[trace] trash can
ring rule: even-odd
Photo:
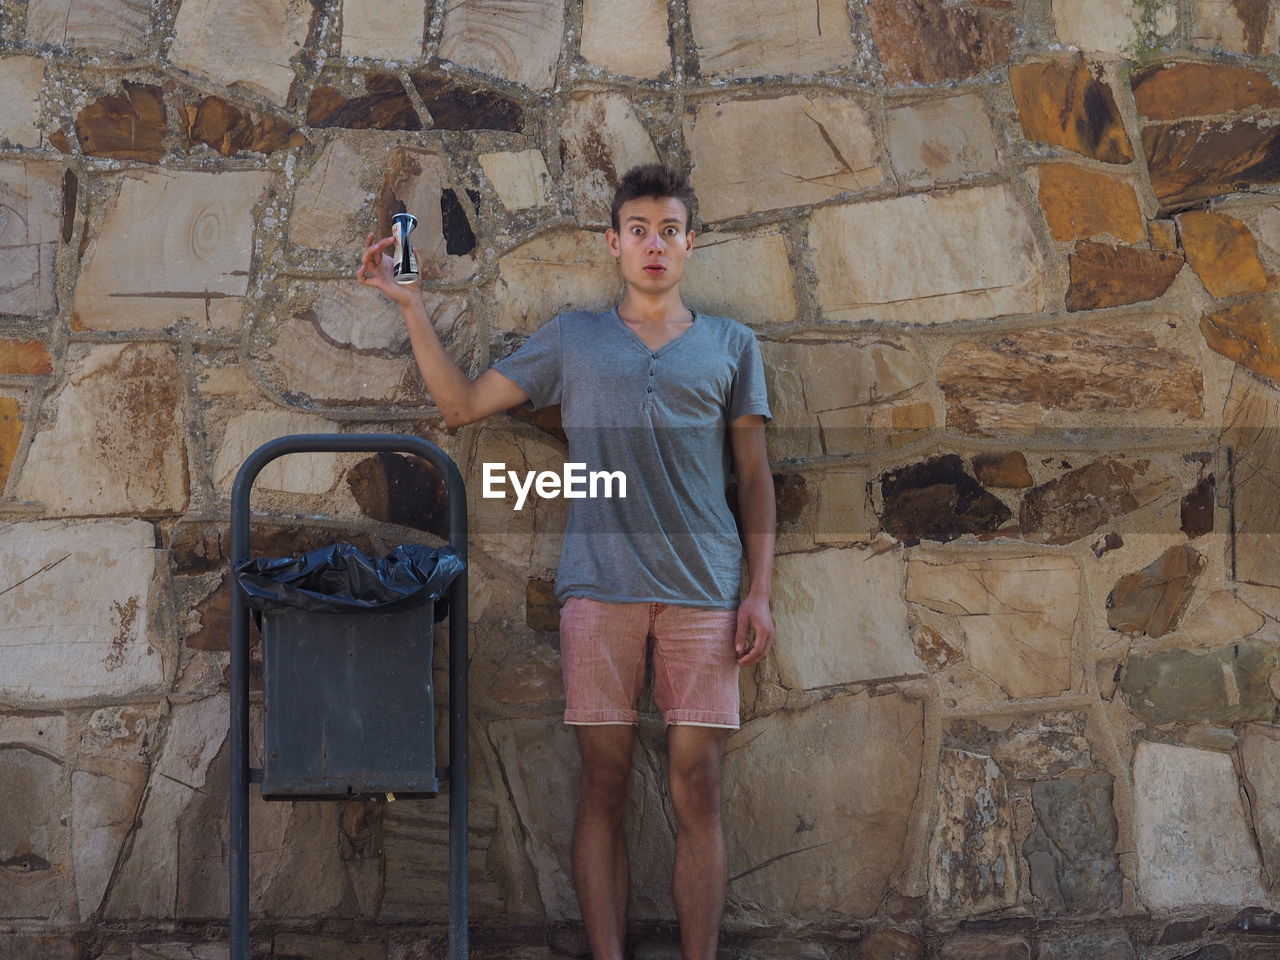
[[[374,559],[347,543],[337,543],[294,558],[251,558],[236,565],[235,574],[245,604],[259,614],[263,649],[264,725],[263,798],[297,800],[381,795],[428,796],[438,792],[435,750],[435,711],[432,662],[434,624],[447,616],[447,589],[464,568],[463,560],[451,550],[412,545],[396,547],[390,555]]]

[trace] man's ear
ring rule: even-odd
[[[697,234],[697,231],[691,228],[686,233],[686,249],[692,251],[694,244],[694,240]]]
[[[620,257],[620,248],[618,242],[618,235],[615,230],[611,227],[606,229],[605,236],[607,247],[611,255],[615,258]]]

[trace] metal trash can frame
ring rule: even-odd
[[[464,565],[447,590],[449,633],[449,765],[429,771],[424,768],[406,777],[405,794],[430,794],[439,786],[434,782],[419,789],[407,784],[410,779],[446,780],[449,784],[449,960],[466,960],[469,956],[468,911],[468,782],[469,760],[467,738],[467,536],[465,488],[457,465],[439,447],[417,436],[390,434],[310,434],[281,437],[258,448],[244,461],[232,489],[231,520],[231,569],[250,557],[250,494],[255,477],[272,460],[291,453],[336,452],[397,452],[414,454],[428,461],[446,481],[449,546]],[[230,904],[229,960],[249,960],[249,871],[248,814],[250,782],[259,782],[270,792],[272,784],[264,782],[264,770],[249,767],[249,609],[233,576],[233,599],[231,620],[230,723],[231,750],[229,856]],[[327,649],[328,654],[354,658],[361,654],[352,631],[366,630],[381,617],[412,617],[413,610],[389,614],[313,615],[365,621],[362,625],[343,627],[333,623],[334,631],[348,635],[343,646]],[[341,799],[352,784],[345,776],[331,794],[298,793],[287,796],[277,793],[279,799]],[[429,603],[416,608],[430,633],[434,604]],[[324,778],[307,777],[312,786]],[[395,629],[410,625],[402,620]]]

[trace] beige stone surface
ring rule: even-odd
[[[169,61],[182,69],[229,87],[243,87],[284,107],[294,78],[292,59],[300,51],[308,36],[314,12],[307,0],[263,0],[249,5],[233,0],[183,0],[174,23],[174,40],[169,50]]]
[[[1052,18],[1056,36],[1061,43],[1077,47],[1085,51],[1106,54],[1131,54],[1138,43],[1138,21],[1142,13],[1132,0],[1052,0]],[[1177,27],[1177,4],[1168,0],[1159,0],[1154,6],[1154,26],[1156,33],[1162,35],[1172,32]]]
[[[509,481],[503,485],[504,498],[484,498],[483,463],[502,463],[504,471],[515,471],[522,477],[529,471],[552,471],[560,475],[566,459],[564,446],[547,439],[516,435],[500,430],[492,420],[481,427],[468,461],[460,465],[467,487],[470,515],[469,530],[473,543],[488,555],[530,575],[552,574],[558,564],[569,503],[565,498],[542,498],[531,492],[520,510],[515,509],[517,498]]]
[[[421,56],[425,14],[429,6],[419,0],[342,0],[342,21],[341,54],[350,57],[364,57],[379,60],[396,60],[413,59]]]
[[[902,597],[905,554],[900,549],[877,551],[858,547],[783,555],[776,559],[772,605],[778,641],[773,653],[783,684],[796,690],[925,673],[925,666],[918,658],[907,631],[907,609]]]
[[[152,5],[146,0],[30,0],[27,11],[26,37],[29,42],[98,50],[117,55],[136,55],[145,51],[151,26]]]
[[[1276,53],[1280,34],[1280,8],[1274,7],[1268,12],[1266,5],[1244,6],[1232,0],[1194,0],[1191,40],[1193,46],[1230,52],[1267,55]]]
[[[331,250],[359,243],[361,248],[367,233],[367,214],[358,225],[353,220],[367,209],[369,198],[367,191],[361,187],[363,159],[347,139],[335,138],[328,143],[297,187],[289,224],[289,237],[292,242],[317,250]]]
[[[694,252],[688,261],[680,289],[685,303],[705,313],[730,317],[753,326],[793,322],[798,316],[793,274],[788,257],[785,237],[777,229],[756,233],[704,233],[696,238]]]
[[[1071,647],[1081,596],[1080,574],[1074,559],[1060,556],[1022,556],[961,561],[913,558],[907,563],[906,600],[950,617],[963,633],[966,657],[974,669],[991,679],[1011,698],[1049,696],[1064,692],[1071,687]]]
[[[887,891],[889,878],[903,857],[908,825],[919,788],[923,749],[923,711],[921,703],[894,693],[865,699],[844,697],[819,703],[803,711],[783,712],[748,723],[728,741],[723,792],[729,860],[730,896],[766,910],[804,916],[831,914],[862,918],[874,913]]]
[[[1230,590],[1218,590],[1209,594],[1200,605],[1192,609],[1176,630],[1166,637],[1169,646],[1185,647],[1214,648],[1254,635],[1265,625],[1266,618],[1238,597]]]
[[[0,743],[0,799],[7,813],[0,820],[0,862],[7,864],[0,876],[0,918],[38,918],[49,922],[69,918],[72,894],[66,852],[67,823],[62,813],[66,808],[65,773],[60,758],[42,749],[38,743]]]
[[[868,500],[868,475],[863,471],[830,471],[822,475],[817,487],[817,505],[814,526],[814,539],[818,544],[860,542],[870,540],[876,524]]]
[[[552,180],[542,153],[536,149],[520,151],[484,153],[477,158],[486,178],[492,183],[502,204],[510,211],[519,211],[547,204],[552,201]]]
[[[1264,869],[1269,883],[1273,883],[1280,875],[1280,728],[1273,724],[1252,723],[1244,726],[1240,739],[1240,755],[1244,783],[1250,803],[1253,826],[1257,835]]]
[[[34,147],[40,145],[40,132],[37,122],[40,95],[45,73],[45,64],[43,58],[32,56],[11,56],[0,59],[0,89],[5,90],[5,96],[0,103],[0,139],[19,147]]]
[[[62,169],[59,164],[39,161],[0,161],[0,248],[4,248],[6,254],[0,264],[0,313],[23,314],[45,314],[55,309],[55,258],[61,219],[62,187]]]
[[[552,86],[561,45],[564,19],[564,6],[557,0],[459,0],[446,8],[439,55],[460,65],[526,85],[536,90],[545,90]]]
[[[155,602],[160,598],[157,579],[164,567],[150,523],[131,520],[33,521],[0,525],[0,678],[0,698],[30,706],[100,697],[123,697],[158,691],[165,681],[164,659],[159,648],[163,623],[156,623]]]
[[[809,236],[818,277],[818,300],[827,321],[857,321],[870,318],[911,323],[934,323],[1036,312],[1045,307],[1048,281],[1043,256],[1026,212],[1007,186],[976,187],[944,194],[926,194],[819,208],[811,216]]]
[[[693,159],[691,179],[699,201],[701,219],[711,223],[759,211],[819,203],[841,194],[877,185],[883,179],[875,142],[866,111],[856,100],[816,93],[757,100],[702,100],[693,116],[685,119],[684,139]]]
[[[241,302],[247,291],[254,236],[253,208],[263,197],[272,177],[266,172],[149,171],[120,178],[118,190],[85,253],[73,307],[73,323],[82,330],[157,330],[184,320],[206,331],[227,332],[238,326],[240,315],[228,305]]]
[[[614,73],[653,80],[671,69],[671,51],[669,45],[668,9],[665,0],[584,0],[580,55],[589,63]]]
[[[293,434],[327,434],[339,432],[338,424],[284,408],[264,411],[248,411],[234,417],[228,422],[213,465],[214,482],[219,491],[228,496],[240,466],[255,449],[272,439]],[[255,482],[254,487],[299,494],[322,494],[331,490],[338,480],[337,454],[312,453],[308,454],[292,454],[275,460],[263,469]]]
[[[848,67],[858,53],[850,33],[851,27],[847,5],[839,0],[718,0],[690,0],[689,13],[702,76],[756,76],[772,74],[814,74]]]
[[[527,334],[531,333],[559,312],[568,308],[603,309],[615,304],[622,289],[616,264],[609,252],[602,234],[586,231],[560,232],[541,234],[503,256],[498,263],[498,282],[493,290],[496,303],[495,327],[499,330]]]
[[[761,346],[774,421],[769,439],[771,456],[794,457],[861,452],[874,447],[884,431],[871,429],[873,413],[914,396],[913,392],[929,375],[922,357],[912,343],[889,337],[873,337],[850,340],[823,339],[798,339],[784,342],[764,341]]]
[[[899,177],[907,187],[922,187],[936,183],[951,182],[994,171],[998,163],[994,132],[980,96],[972,93],[943,99],[927,101],[890,110],[887,115],[886,141],[892,166]]]
[[[63,386],[46,406],[50,424],[36,432],[24,466],[12,489],[17,498],[44,502],[49,515],[122,514],[143,516],[184,511],[188,500],[185,404],[175,348],[155,342],[117,345],[92,345],[68,361]]]
[[[1170,910],[1193,904],[1217,904],[1235,907],[1243,903],[1259,903],[1263,895],[1259,857],[1248,826],[1235,770],[1229,754],[1152,742],[1138,743],[1133,759],[1133,824],[1137,862],[1137,895],[1150,910]]]
[[[1280,587],[1280,573],[1275,560],[1280,543],[1280,502],[1275,495],[1274,481],[1280,464],[1280,390],[1241,371],[1236,371],[1231,380],[1225,408],[1223,442],[1233,449],[1235,462],[1234,517],[1234,575],[1238,581],[1270,587]]]
[[[87,920],[99,910],[122,845],[132,826],[149,768],[143,763],[107,758],[91,758],[71,775],[72,851],[80,920]]]
[[[960,750],[942,750],[938,776],[938,814],[930,844],[929,869],[929,904],[934,912],[965,915],[982,913],[1014,905],[1018,899],[1018,860],[1014,845],[1014,814],[1004,774],[991,757]]]
[[[560,129],[563,172],[579,225],[609,226],[612,196],[622,175],[635,164],[658,162],[658,156],[649,135],[626,96],[616,93],[576,93],[569,99]]]

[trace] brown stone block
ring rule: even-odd
[[[1041,426],[1065,423],[1093,425],[1090,417],[1063,418],[1058,412],[1149,414],[1162,412],[1195,418],[1202,416],[1203,382],[1198,362],[1183,352],[1159,345],[1147,324],[1109,322],[1070,328],[1033,329],[1013,332],[981,342],[962,341],[953,345],[938,368],[938,382],[948,403],[947,426],[978,435],[1027,432]]]
[[[303,134],[281,119],[270,115],[262,116],[255,122],[252,114],[216,97],[206,97],[198,103],[185,106],[182,132],[187,141],[198,141],[215,149],[225,157],[244,149],[265,153],[297,146],[306,146],[309,142]]]
[[[1280,127],[1266,119],[1245,118],[1232,121],[1194,120],[1148,125],[1141,133],[1153,189],[1162,205],[1179,206],[1246,187],[1280,182]]]
[[[1007,62],[1014,38],[1013,21],[992,14],[976,6],[947,6],[928,0],[873,0],[865,5],[887,83],[898,85],[965,79]]]
[[[23,427],[21,416],[21,407],[17,399],[6,397],[0,397],[0,494],[3,491],[13,464]]]
[[[1022,537],[1031,541],[1054,544],[1067,544],[1090,534],[1113,519],[1136,510],[1156,500],[1177,483],[1176,479],[1146,459],[1125,460],[1103,457],[1053,480],[1035,487],[1024,496],[1019,515]]]
[[[1133,152],[1110,87],[1096,77],[1082,58],[1077,56],[1067,60],[1023,64],[1010,68],[1009,77],[1023,131],[1028,140],[1056,145],[1107,163],[1127,163],[1133,160]]]
[[[1191,598],[1197,580],[1206,563],[1205,558],[1193,548],[1185,544],[1169,548],[1156,560],[1140,571],[1119,578],[1106,600],[1108,626],[1126,633],[1160,637],[1176,628]]]
[[[411,79],[422,101],[432,116],[432,129],[457,130],[486,129],[519,132],[524,130],[524,108],[518,101],[472,82],[435,75],[421,71],[411,74]]]
[[[376,454],[358,463],[348,472],[346,480],[353,496],[366,516],[379,521],[412,527],[434,533],[442,538],[448,535],[448,521],[444,481],[426,462],[417,457],[384,452]]]
[[[1018,883],[1018,860],[1015,848],[1013,806],[1009,797],[1006,777],[990,757],[956,750],[943,750],[939,767],[937,817],[930,848],[929,900],[933,913],[968,915],[1011,906],[1016,902]]]
[[[1081,241],[1069,258],[1070,284],[1066,297],[1067,311],[1078,311],[1126,304],[1155,299],[1166,291],[1183,265],[1183,256],[1176,254]]]
[[[974,935],[958,937],[949,941],[942,946],[938,955],[940,960],[1030,960],[1031,954],[1029,946],[1025,940],[1000,936]]]
[[[1153,249],[1170,252],[1177,251],[1178,247],[1177,229],[1174,221],[1169,219],[1147,221],[1148,240]]]
[[[1010,452],[978,454],[973,458],[973,466],[976,477],[983,486],[1010,489],[1018,489],[1032,486],[1034,482],[1028,469],[1025,457],[1019,450]]]
[[[1227,215],[1201,210],[1182,213],[1176,219],[1188,263],[1200,278],[1211,296],[1222,297],[1261,292],[1267,288],[1267,277],[1258,253],[1257,242],[1244,223]]]
[[[46,344],[41,341],[0,340],[0,374],[17,375],[42,375],[50,373],[52,368]]]
[[[1220,311],[1204,315],[1200,322],[1200,328],[1210,348],[1246,368],[1280,385],[1280,306],[1272,296],[1259,296],[1230,306]]]
[[[907,932],[893,929],[883,929],[874,932],[861,942],[859,957],[863,960],[924,960],[924,945],[919,939]]]
[[[1196,486],[1183,497],[1180,510],[1181,518],[1181,529],[1192,539],[1214,531],[1214,504],[1216,484],[1215,476],[1211,474],[1199,481]]]
[[[883,502],[882,524],[885,530],[899,540],[910,541],[924,539],[948,542],[966,534],[990,533],[1000,527],[1011,515],[1009,509],[997,498],[984,489],[966,473],[959,455],[949,454],[906,465],[879,477]]]
[[[160,87],[124,81],[121,92],[104,96],[85,107],[76,115],[75,128],[82,150],[91,155],[153,163],[159,162],[164,150],[162,140],[166,130],[166,113]]]
[[[1166,121],[1208,115],[1239,112],[1252,108],[1268,109],[1280,106],[1280,91],[1263,71],[1222,63],[1185,62],[1156,64],[1135,71],[1130,78],[1136,109],[1139,114],[1153,121]]]
[[[1050,163],[1037,168],[1039,179],[1038,197],[1044,210],[1051,234],[1055,240],[1064,241],[1107,235],[1124,242],[1135,243],[1145,239],[1144,221],[1133,187],[1129,182],[1068,163]]]
[[[318,85],[314,90],[308,105],[306,121],[311,128],[339,127],[356,129],[407,130],[421,130],[422,124],[401,82],[396,76],[388,74],[375,74],[367,77],[365,84],[366,92],[363,96],[347,97],[334,86]]]
[[[559,627],[559,618],[560,606],[555,596],[554,580],[529,580],[526,587],[525,608],[526,623],[530,629],[541,631],[557,631]]]

